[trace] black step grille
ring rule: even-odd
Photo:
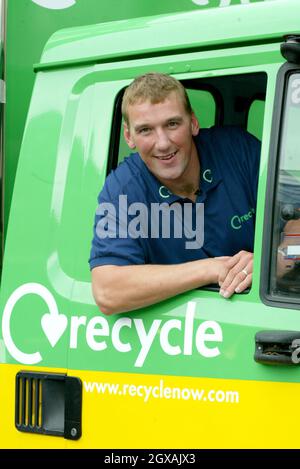
[[[21,429],[25,430],[28,426],[32,432],[34,430],[39,431],[42,429],[42,386],[41,379],[31,376],[17,376],[16,389],[16,426]]]
[[[63,436],[68,439],[78,439],[81,435],[82,384],[79,378],[74,377],[70,377],[65,374],[20,371],[16,376],[15,417],[15,426],[19,431],[26,432],[60,436]]]

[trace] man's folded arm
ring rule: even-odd
[[[125,312],[148,306],[189,290],[205,285],[213,283],[218,283],[220,272],[225,267],[225,259],[211,258],[173,265],[127,265],[123,266],[113,265],[102,265],[92,269],[92,285],[94,298],[101,312],[108,315]]]

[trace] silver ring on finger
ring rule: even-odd
[[[246,275],[244,276],[248,276],[249,273],[248,272],[246,268],[245,268],[240,272],[242,272]]]

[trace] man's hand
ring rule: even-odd
[[[223,297],[227,298],[231,297],[233,293],[240,293],[247,288],[251,286],[252,281],[253,263],[253,253],[245,251],[241,251],[234,256],[227,260],[223,263],[223,267],[220,272],[218,281],[220,286],[220,293]]]

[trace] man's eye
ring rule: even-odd
[[[169,127],[172,128],[176,128],[178,126],[178,122],[176,121],[170,121],[168,124]]]
[[[150,132],[150,128],[145,128],[147,127],[139,129],[138,133],[142,134],[146,134]]]

